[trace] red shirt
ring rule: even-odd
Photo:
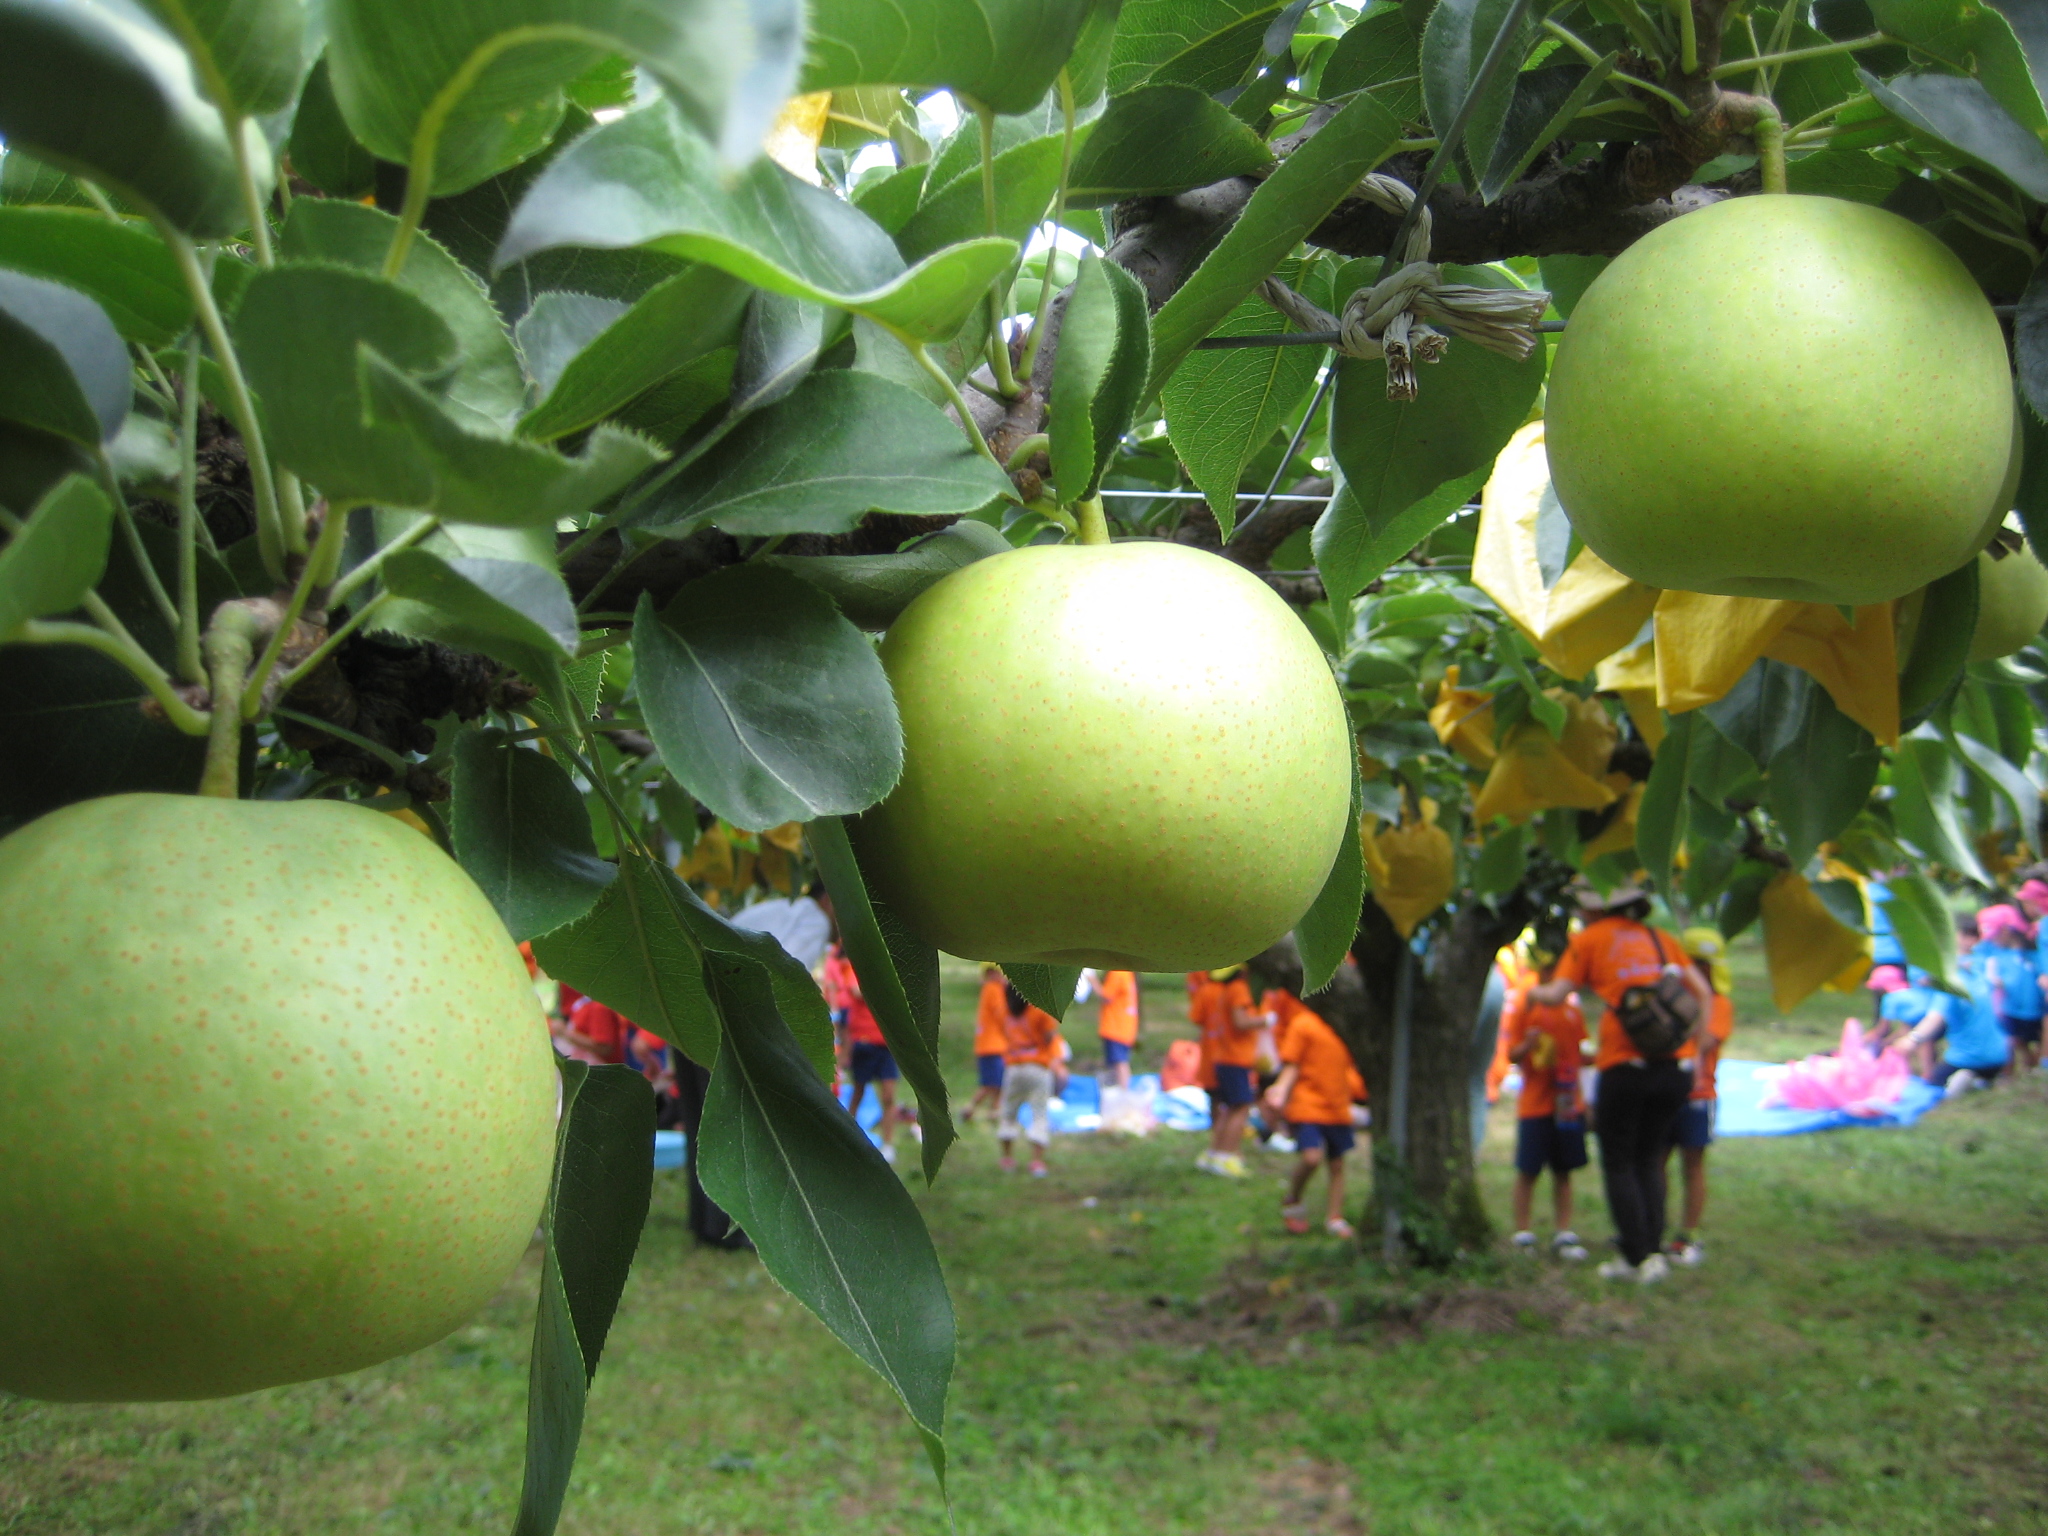
[[[579,997],[569,1017],[570,1028],[591,1042],[594,1050],[606,1064],[619,1064],[624,1060],[625,1046],[632,1024],[619,1013],[590,997]]]
[[[870,1008],[865,1002],[854,967],[836,945],[828,954],[824,967],[824,988],[829,1005],[843,1014],[848,1041],[855,1044],[885,1045],[886,1040]]]

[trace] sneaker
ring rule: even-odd
[[[1637,1267],[1620,1256],[1603,1262],[1596,1271],[1601,1278],[1614,1281],[1634,1281],[1640,1278]]]
[[[1588,1258],[1588,1251],[1574,1232],[1565,1231],[1557,1234],[1553,1237],[1551,1245],[1554,1256],[1566,1262],[1582,1262]]]
[[[1697,1240],[1680,1239],[1672,1241],[1665,1252],[1670,1265],[1689,1268],[1699,1267],[1704,1261],[1704,1248]]]
[[[897,1163],[897,1152],[894,1144],[883,1144],[880,1148],[881,1155],[886,1164],[893,1166]]]
[[[1533,1231],[1523,1230],[1513,1234],[1511,1241],[1514,1252],[1519,1255],[1534,1256],[1536,1249],[1536,1238]]]
[[[1007,1173],[1015,1171],[1017,1165],[1015,1157],[1007,1152],[999,1157],[999,1170]]]
[[[1638,1268],[1636,1276],[1638,1283],[1645,1285],[1657,1283],[1668,1278],[1670,1271],[1668,1262],[1662,1253],[1653,1253],[1647,1257]]]
[[[1342,1218],[1332,1218],[1325,1223],[1325,1230],[1328,1235],[1342,1239],[1350,1239],[1355,1237],[1355,1230],[1348,1221]]]
[[[1043,1159],[1034,1158],[1029,1165],[1029,1173],[1032,1178],[1045,1178],[1048,1174],[1048,1166]]]
[[[1305,1205],[1295,1204],[1282,1206],[1283,1224],[1286,1231],[1294,1235],[1307,1235],[1311,1229],[1307,1218]]]
[[[1290,1155],[1296,1153],[1298,1148],[1294,1139],[1284,1134],[1274,1134],[1263,1144],[1268,1151]]]
[[[1250,1176],[1241,1154],[1233,1153],[1217,1155],[1212,1171],[1231,1179],[1243,1179]]]
[[[1220,1169],[1217,1163],[1218,1154],[1211,1150],[1205,1150],[1195,1158],[1194,1165],[1198,1171],[1210,1173],[1219,1173]]]

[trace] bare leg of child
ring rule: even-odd
[[[1319,1146],[1301,1150],[1297,1163],[1290,1176],[1285,1204],[1289,1206],[1301,1206],[1306,1188],[1314,1173],[1324,1163],[1324,1152]],[[1333,1176],[1342,1164],[1332,1164]]]
[[[1553,1208],[1555,1225],[1557,1233],[1569,1233],[1574,1231],[1574,1202],[1571,1175],[1553,1170]]]
[[[1531,1230],[1533,1195],[1536,1179],[1517,1171],[1512,1197],[1513,1230],[1518,1233]]]
[[[1326,1226],[1332,1230],[1344,1224],[1345,1158],[1341,1153],[1329,1160],[1326,1217]]]
[[[1681,1148],[1684,1189],[1684,1210],[1680,1230],[1689,1235],[1695,1234],[1702,1222],[1707,1203],[1706,1154],[1705,1148]]]
[[[894,1160],[894,1140],[899,1118],[895,1101],[896,1082],[888,1079],[879,1079],[875,1086],[883,1109],[877,1130],[885,1157]]]

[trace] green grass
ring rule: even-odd
[[[2029,1083],[1943,1109],[1912,1131],[1856,1131],[1716,1147],[1709,1265],[1646,1294],[1542,1263],[1488,1259],[1444,1280],[1391,1279],[1331,1241],[1283,1239],[1274,1208],[1281,1157],[1259,1157],[1257,1179],[1233,1187],[1193,1171],[1194,1138],[1061,1139],[1046,1182],[998,1176],[987,1130],[971,1129],[924,1204],[951,1277],[962,1333],[950,1428],[958,1530],[971,1536],[1091,1536],[1095,1533],[1454,1533],[2047,1532],[2048,1288],[2048,1091]],[[56,1406],[0,1398],[0,1532],[23,1533],[437,1532],[508,1529],[517,1495],[532,1264],[474,1325],[421,1354],[349,1377],[217,1403],[126,1407]],[[744,1256],[693,1249],[677,1180],[667,1175],[595,1391],[564,1530],[576,1533],[940,1533],[944,1514],[914,1434],[884,1390]],[[1832,1043],[1847,999],[1808,1004],[1772,1030],[1758,998],[1760,957],[1744,949],[1740,1056],[1785,1056]],[[947,1044],[954,1083],[967,1084],[971,994],[965,972],[949,974]],[[1156,978],[1144,1065],[1178,1022],[1178,978]],[[1497,1110],[1484,1155],[1488,1196],[1504,1212],[1509,1123]],[[1582,1231],[1608,1230],[1589,1174]]]

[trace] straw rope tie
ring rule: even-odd
[[[1262,284],[1259,296],[1301,329],[1339,332],[1338,350],[1350,358],[1386,360],[1389,400],[1414,400],[1419,392],[1416,364],[1438,362],[1454,336],[1520,361],[1532,354],[1538,340],[1534,327],[1550,304],[1550,294],[1540,290],[1483,287],[1443,282],[1441,267],[1429,260],[1432,217],[1425,205],[1409,233],[1401,267],[1373,286],[1356,290],[1346,299],[1341,316],[1334,316],[1271,276]],[[1374,172],[1361,180],[1356,194],[1394,216],[1404,216],[1415,198],[1412,189],[1398,179]]]

